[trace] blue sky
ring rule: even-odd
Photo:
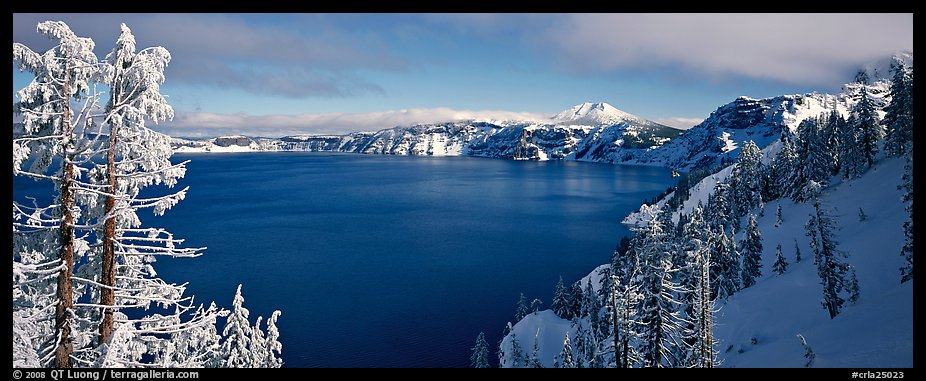
[[[585,101],[603,101],[637,116],[680,127],[689,127],[738,95],[761,97],[814,91],[833,92],[850,79],[859,66],[889,56],[893,51],[913,49],[913,14],[13,14],[13,39],[39,51],[49,48],[51,42],[34,32],[36,23],[46,20],[64,20],[77,35],[94,38],[100,58],[111,48],[123,21],[132,29],[140,48],[160,44],[173,54],[162,89],[175,109],[176,118],[155,128],[177,136],[211,136],[233,133],[268,136],[302,133],[339,133],[386,128],[401,124],[476,117],[495,118],[544,117]],[[13,67],[13,94],[32,78]]]

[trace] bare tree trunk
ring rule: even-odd
[[[115,194],[117,190],[117,184],[115,160],[116,131],[115,126],[110,126],[109,147],[107,153],[107,174],[110,195],[106,196],[105,205],[105,211],[107,218],[104,225],[104,235],[102,261],[102,274],[101,279],[102,283],[100,304],[107,307],[103,307],[102,318],[99,329],[99,344],[108,343],[113,331],[113,307],[115,303],[114,289],[115,283],[115,217],[114,213],[115,205]]]
[[[62,211],[62,220],[60,228],[60,248],[59,257],[61,261],[62,268],[58,274],[56,295],[58,299],[55,316],[56,332],[58,337],[55,352],[55,366],[61,368],[70,367],[70,357],[73,352],[73,345],[71,335],[70,315],[73,308],[72,280],[74,241],[74,217],[72,209],[76,203],[72,188],[75,172],[72,155],[69,151],[73,149],[72,132],[70,106],[69,71],[70,67],[66,64],[63,88],[64,94],[62,124],[62,175],[60,189],[60,207]]]

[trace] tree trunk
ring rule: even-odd
[[[61,368],[70,367],[70,357],[73,352],[73,345],[71,335],[70,315],[73,308],[72,277],[74,241],[74,217],[72,209],[75,203],[72,187],[74,179],[74,170],[73,158],[69,151],[73,149],[72,132],[73,126],[70,125],[69,66],[66,64],[63,88],[62,145],[63,150],[62,159],[62,175],[60,189],[60,207],[62,211],[62,221],[60,227],[60,249],[59,256],[62,268],[58,274],[56,295],[58,300],[56,308],[55,317],[57,344],[55,351],[55,366]]]
[[[115,195],[117,188],[115,157],[116,131],[115,126],[110,126],[109,147],[107,151],[107,171],[109,190],[110,195],[106,196],[105,205],[106,220],[104,226],[104,233],[101,282],[105,286],[101,288],[100,304],[107,307],[102,308],[102,318],[99,329],[99,345],[108,343],[113,331],[113,307],[115,303],[114,289],[115,283],[115,217],[114,213],[115,205]]]

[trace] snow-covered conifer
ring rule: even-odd
[[[484,332],[480,332],[477,337],[475,346],[472,349],[472,354],[470,359],[471,363],[471,367],[476,368],[489,368],[490,366],[488,360],[488,345],[486,341]]]
[[[773,265],[772,269],[777,275],[781,275],[787,271],[788,264],[782,254],[781,244],[778,244],[776,248],[776,259]]]
[[[750,215],[746,230],[746,236],[741,245],[742,259],[742,278],[743,288],[748,288],[755,284],[756,279],[762,275],[761,270],[761,256],[763,249],[761,233],[754,215]]]

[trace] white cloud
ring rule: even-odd
[[[665,118],[657,118],[651,119],[655,122],[668,126],[676,128],[685,130],[689,129],[702,122],[705,118],[678,117],[667,117]]]
[[[603,72],[627,69],[643,70],[673,68],[717,78],[733,75],[815,85],[831,85],[845,82],[850,71],[869,61],[878,59],[900,50],[913,50],[913,14],[570,14],[551,26],[541,37],[551,42],[558,52],[550,55],[568,70]]]
[[[214,136],[230,134],[240,134],[255,136],[275,137],[300,134],[342,134],[359,131],[374,131],[397,126],[406,126],[418,123],[431,123],[466,120],[521,120],[548,121],[546,114],[537,113],[488,110],[476,111],[445,108],[416,108],[381,112],[351,113],[327,113],[292,115],[260,115],[236,114],[220,114],[204,112],[177,112],[174,120],[152,127],[157,130],[176,136],[194,137],[199,136]]]

